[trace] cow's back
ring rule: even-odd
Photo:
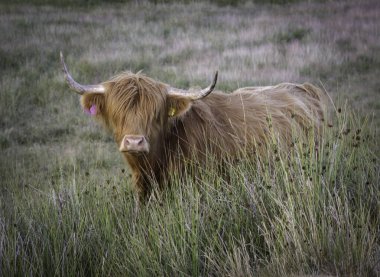
[[[323,94],[319,89],[312,85],[308,84],[301,85],[297,84],[284,83],[276,86],[241,88],[229,94],[214,92],[204,99],[199,101],[195,101],[191,109],[184,117],[181,122],[183,130],[181,139],[187,148],[194,149],[198,152],[206,153],[211,151],[221,155],[234,155],[242,150],[255,150],[260,146],[264,147],[275,139],[281,144],[290,145],[295,134],[302,135],[311,130],[317,133],[323,120],[323,106],[322,102]]]

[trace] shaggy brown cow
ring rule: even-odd
[[[171,172],[181,173],[185,160],[194,159],[201,162],[210,153],[220,158],[235,157],[244,150],[252,151],[259,148],[265,149],[274,134],[280,144],[290,145],[294,131],[299,132],[312,128],[316,132],[320,127],[323,116],[321,91],[312,85],[284,83],[274,86],[241,88],[229,94],[218,92],[211,93],[216,85],[217,72],[211,85],[205,89],[187,91],[173,88],[168,85],[152,79],[140,73],[124,72],[109,80],[98,85],[81,85],[74,81],[68,72],[61,52],[61,59],[66,79],[70,87],[81,95],[81,105],[103,123],[113,134],[119,149],[124,156],[132,171],[135,188],[141,198],[147,197],[152,188],[152,181],[162,186]]]

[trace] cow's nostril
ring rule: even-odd
[[[144,138],[142,137],[138,140],[137,145],[142,145],[144,141]]]

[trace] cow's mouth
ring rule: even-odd
[[[122,153],[131,154],[129,155],[137,156],[141,156],[145,155],[149,153],[148,151],[143,151],[131,150],[127,150],[123,151],[121,150]]]

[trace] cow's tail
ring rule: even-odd
[[[330,122],[329,109],[328,110],[330,100],[332,101],[330,97],[326,91],[321,89],[318,87],[309,83],[304,83],[299,87],[305,92],[304,96],[308,99],[306,100],[309,104],[309,110],[315,129],[320,136],[324,125],[324,122]]]
[[[327,99],[327,92],[312,84],[308,83],[305,83],[299,87],[303,90],[310,96],[315,99],[324,103]]]

